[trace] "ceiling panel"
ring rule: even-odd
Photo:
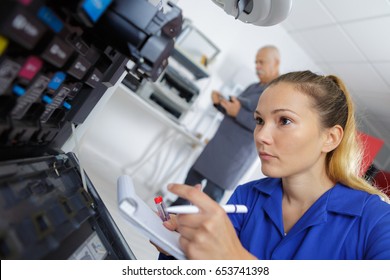
[[[321,0],[322,4],[326,7],[337,21],[341,22],[374,17],[385,15],[390,15],[390,6],[389,1],[385,0]]]
[[[375,68],[390,87],[390,62],[382,62],[380,63],[373,63],[373,65]],[[390,91],[389,94],[390,96]]]
[[[290,16],[281,24],[289,31],[303,29],[319,26],[328,25],[336,22],[320,2],[311,0],[294,0],[293,3],[292,10]]]
[[[317,63],[318,67],[322,70],[322,73],[317,73],[320,74],[327,75],[334,74],[332,68],[331,69],[327,63]]]
[[[343,28],[349,35],[353,41],[357,44],[359,48],[369,60],[376,61],[390,61],[390,14],[389,16],[368,20],[361,21],[347,24],[343,24]]]
[[[303,37],[301,33],[291,33],[290,36],[294,39],[297,44],[301,46],[304,51],[309,55],[314,62],[319,62],[324,61],[324,59],[318,51],[317,49],[310,45],[310,43],[304,38]]]
[[[365,60],[364,56],[361,53],[355,46],[353,42],[347,37],[342,29],[339,26],[335,25],[334,26],[324,27],[312,29],[305,31],[300,32],[303,40],[307,41],[324,59],[324,61],[337,62],[355,62]]]
[[[341,77],[345,82],[350,90],[363,93],[365,92],[368,93],[373,92],[386,93],[389,91],[389,87],[382,78],[375,70],[370,64],[360,63],[338,63],[336,64],[329,64],[329,67],[333,70],[335,74]]]
[[[375,115],[380,117],[383,118],[388,115],[389,108],[390,102],[390,94],[377,93],[373,92],[368,92],[356,91],[352,93],[354,96],[357,95],[360,97],[359,100],[363,100],[364,105],[363,106],[368,110]],[[363,99],[361,98],[363,95]]]

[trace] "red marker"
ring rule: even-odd
[[[162,196],[159,196],[155,198],[154,199],[156,205],[157,211],[158,209],[158,214],[162,220],[162,221],[166,221],[170,219],[169,213],[166,211],[166,207],[164,202],[163,201]]]

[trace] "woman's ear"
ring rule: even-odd
[[[336,125],[326,130],[325,135],[326,138],[325,139],[322,151],[326,153],[330,152],[338,147],[343,137],[343,129],[340,125]]]

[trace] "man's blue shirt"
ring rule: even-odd
[[[248,214],[228,214],[244,247],[259,259],[323,259],[390,259],[390,204],[384,202],[376,195],[371,195],[365,192],[352,189],[342,184],[337,184],[321,196],[304,214],[285,236],[282,215],[282,196],[283,192],[281,179],[265,178],[247,183],[238,187],[233,194],[228,203],[233,204],[245,204],[248,208]]]

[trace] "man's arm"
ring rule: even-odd
[[[257,104],[257,97],[255,98],[256,100],[251,100],[250,105],[252,106],[242,106],[240,101],[239,99],[235,97],[231,97],[231,101],[226,100],[222,100],[221,102],[221,106],[226,110],[226,114],[231,117],[234,118],[237,123],[246,129],[250,131],[253,131],[255,127],[255,123],[253,115],[255,109]],[[248,108],[248,107],[252,107],[253,108]]]
[[[235,120],[238,124],[246,129],[251,132],[253,131],[256,125],[254,119],[253,114],[257,106],[259,95],[257,94],[244,94],[256,90],[260,90],[257,84],[253,84],[246,89],[239,97],[230,96],[230,100],[225,99],[218,91],[212,91],[212,98],[214,105],[218,110],[224,114],[229,116]]]
[[[238,123],[245,128],[250,131],[251,131],[252,133],[256,126],[256,123],[254,119],[254,113],[257,103],[257,101],[253,102],[256,104],[252,110],[243,106],[241,106],[241,108],[235,118],[236,122]]]

